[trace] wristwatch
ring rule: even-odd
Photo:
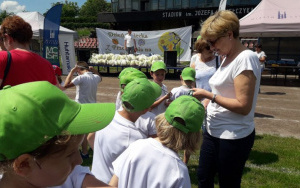
[[[215,103],[216,95],[217,94],[213,94],[213,97],[211,101],[213,103]]]

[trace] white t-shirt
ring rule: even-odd
[[[147,136],[143,133],[136,127],[134,123],[128,120],[123,117],[117,112],[114,117],[111,123],[103,129],[96,132],[94,144],[94,151],[92,167],[92,172],[96,178],[104,182],[108,184],[111,178],[114,173],[112,163],[131,143],[139,139],[147,138]]]
[[[132,34],[131,35],[127,34],[126,34],[124,38],[125,41],[126,39],[126,47],[134,47],[134,38]]]
[[[82,186],[83,181],[87,173],[92,175],[92,173],[90,171],[89,167],[78,165],[76,165],[74,169],[68,177],[64,184],[63,184],[59,186],[48,187],[51,188],[81,188]]]
[[[186,165],[182,161],[179,157],[177,153],[166,147],[156,140],[152,138],[147,139],[139,140],[131,144],[113,163],[115,174],[119,179],[118,183],[118,187],[123,188],[156,188],[160,187],[165,188],[190,188],[191,184],[188,170]]]
[[[196,74],[195,76],[196,88],[199,88],[204,89],[208,91],[211,91],[211,89],[208,82],[209,82],[209,80],[216,71],[216,58],[208,62],[204,63],[200,60],[200,56],[197,54],[195,54],[191,59],[191,63],[190,65],[194,63],[195,65],[195,70]]]
[[[76,94],[75,101],[79,103],[95,103],[97,102],[96,98],[97,90],[98,83],[101,82],[101,77],[98,75],[91,72],[86,72],[83,74],[78,76],[71,81],[76,87]]]
[[[263,57],[267,57],[264,51],[259,52],[259,54],[256,50],[255,52],[258,58],[259,59]],[[266,62],[260,62],[261,64],[261,68],[264,68],[265,64],[264,63]]]
[[[148,137],[154,135],[156,135],[157,131],[156,133],[155,117],[156,117],[154,113],[147,111],[149,112],[147,112],[139,117],[135,123],[135,126]],[[119,111],[123,110],[121,98],[121,93],[120,90],[117,96],[116,103],[116,110]]]
[[[165,112],[167,107],[166,108],[165,102],[166,102],[165,100],[163,101],[156,107],[151,110],[151,112],[157,116],[158,115]],[[164,97],[167,93],[168,95],[168,92],[167,87],[163,84],[162,83],[161,90],[162,88],[162,92],[161,94],[156,100],[156,101],[162,97]]]
[[[172,96],[171,95],[170,100],[172,100],[172,101],[179,97],[179,96],[184,95],[188,95],[191,89],[192,88],[187,87],[186,85],[182,85],[182,86],[174,88],[171,90]]]
[[[210,102],[207,108],[207,130],[209,134],[215,137],[225,139],[238,139],[243,138],[247,136],[253,132],[255,126],[254,123],[254,115],[260,82],[261,73],[260,68],[260,64],[257,57],[253,51],[249,50],[245,50],[239,54],[231,63],[224,67],[220,66],[216,72],[209,81],[213,93],[229,98],[236,98],[235,94],[234,83],[234,79],[239,75],[245,70],[252,70],[256,78],[256,82],[253,101],[252,104],[252,109],[248,115],[243,115],[235,113],[226,109],[215,103]]]

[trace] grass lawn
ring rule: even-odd
[[[256,187],[281,188],[286,187],[293,188],[300,187],[300,140],[293,138],[284,138],[275,136],[265,135],[257,135],[255,139],[255,143],[249,158],[244,169],[241,187],[249,187],[258,188]],[[195,155],[191,155],[190,160],[188,166],[191,180],[193,188],[197,188],[197,180],[196,176],[199,154],[198,150]],[[84,161],[83,165],[91,166],[92,160],[91,158]],[[219,187],[217,178],[215,180],[215,187]],[[182,156],[182,151],[179,155]]]

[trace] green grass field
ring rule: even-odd
[[[267,188],[296,188],[300,187],[300,140],[293,138],[284,138],[275,136],[265,135],[257,135],[255,139],[255,143],[249,158],[244,169],[241,187],[254,188],[260,187]],[[199,155],[199,150],[195,154],[191,155],[190,160],[188,166],[191,180],[193,188],[197,188],[197,179],[196,175]],[[91,166],[92,160],[91,158],[84,161],[83,165]],[[219,187],[217,177],[215,180],[215,187]],[[182,156],[182,152],[180,152],[180,156]]]

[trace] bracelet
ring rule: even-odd
[[[213,97],[211,101],[213,103],[215,103],[215,100],[217,95],[215,94],[213,94]]]

